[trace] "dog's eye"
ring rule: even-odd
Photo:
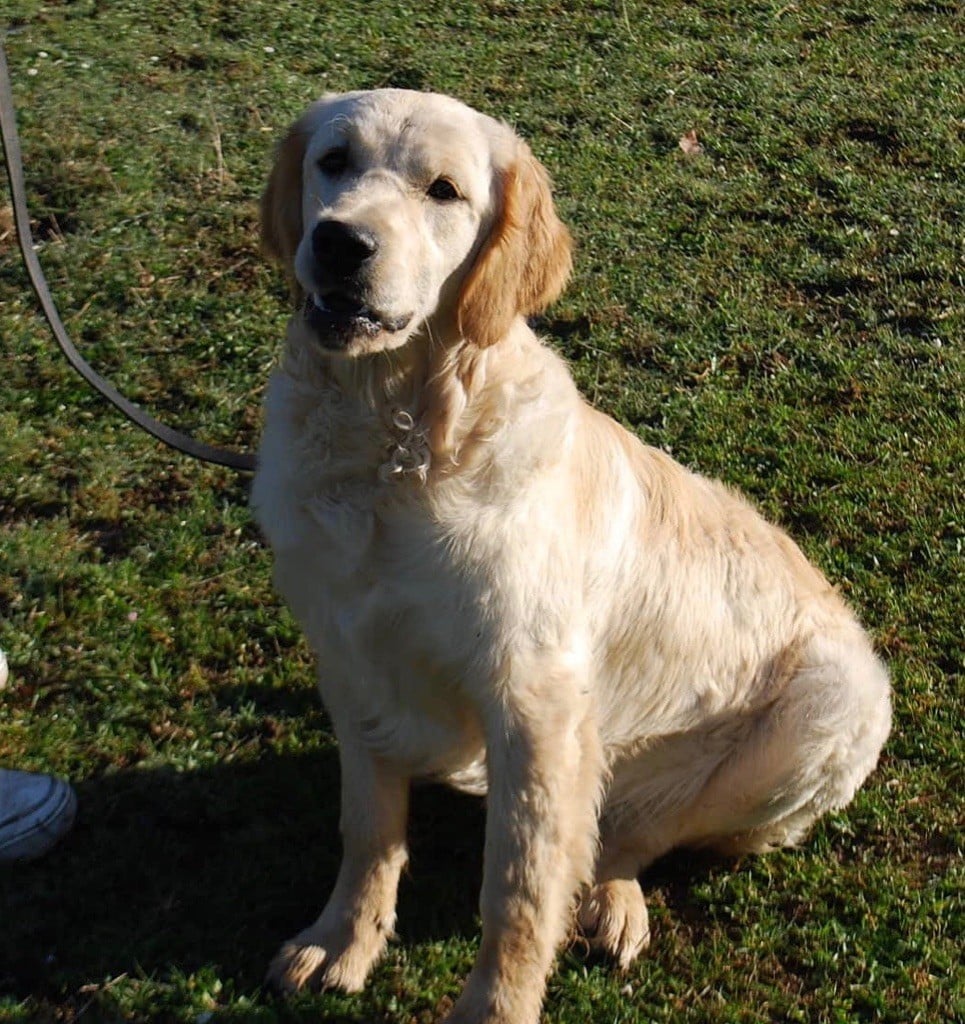
[[[331,149],[324,153],[317,161],[317,165],[320,171],[327,176],[331,177],[335,177],[342,173],[346,168],[348,163],[348,155],[347,150],[343,147]]]
[[[434,200],[441,202],[450,202],[459,198],[459,193],[454,184],[448,178],[440,177],[431,184],[427,190],[427,195]]]

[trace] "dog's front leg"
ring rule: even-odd
[[[284,944],[269,967],[268,980],[284,990],[336,988],[351,992],[360,990],[393,931],[399,876],[407,860],[406,839],[409,787],[409,779],[366,750],[359,738],[351,730],[340,729],[342,860],[336,883],[325,909],[315,923]]]
[[[602,754],[584,680],[567,673],[549,671],[537,685],[527,682],[525,691],[514,693],[511,685],[489,711],[487,726],[488,793],[484,872],[481,896],[482,944],[475,965],[446,1024],[537,1024],[545,983],[556,949],[565,936],[576,889],[591,877],[595,850],[597,811],[603,775]]]

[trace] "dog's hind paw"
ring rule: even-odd
[[[615,959],[621,969],[625,971],[650,943],[649,917],[640,884],[635,879],[613,879],[593,885],[584,893],[577,915],[579,927],[592,947],[601,950]]]

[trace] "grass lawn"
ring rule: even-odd
[[[294,2],[6,0],[0,19],[13,76],[37,238],[65,322],[86,355],[127,393],[170,421],[219,443],[250,447],[258,435],[260,393],[286,320],[284,284],[258,253],[255,210],[274,142],[292,117],[322,90],[394,85],[447,91],[516,125],[554,174],[561,210],[579,242],[574,282],[540,326],[595,403],[685,463],[736,484],[789,530],[859,610],[894,673],[896,725],[878,770],[847,811],[825,820],[802,849],[735,863],[684,855],[665,860],[643,878],[655,931],[652,953],[623,977],[576,949],[561,953],[544,1012],[553,1024],[644,1022],[950,1022],[963,1020],[963,528],[965,277],[965,25],[957,4],[850,0],[834,5],[776,0],[612,2]],[[428,788],[417,795],[397,940],[363,995],[274,998],[260,984],[275,946],[316,915],[337,870],[337,751],[313,690],[311,656],[269,586],[269,559],[247,512],[247,477],[185,460],[129,427],[74,377],[37,317],[0,191],[0,636],[13,676],[0,698],[0,764],[64,773],[76,783],[81,809],[75,830],[47,859],[0,873],[0,1021],[432,1022],[458,991],[476,948],[483,813],[478,803]],[[694,131],[699,153],[679,146]]]

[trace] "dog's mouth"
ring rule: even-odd
[[[370,308],[358,297],[346,292],[331,291],[324,294],[312,293],[306,299],[303,310],[304,318],[324,347],[334,350],[345,349],[355,339],[374,338],[382,333],[394,334],[404,329],[410,323],[411,315],[396,317],[385,316]]]

